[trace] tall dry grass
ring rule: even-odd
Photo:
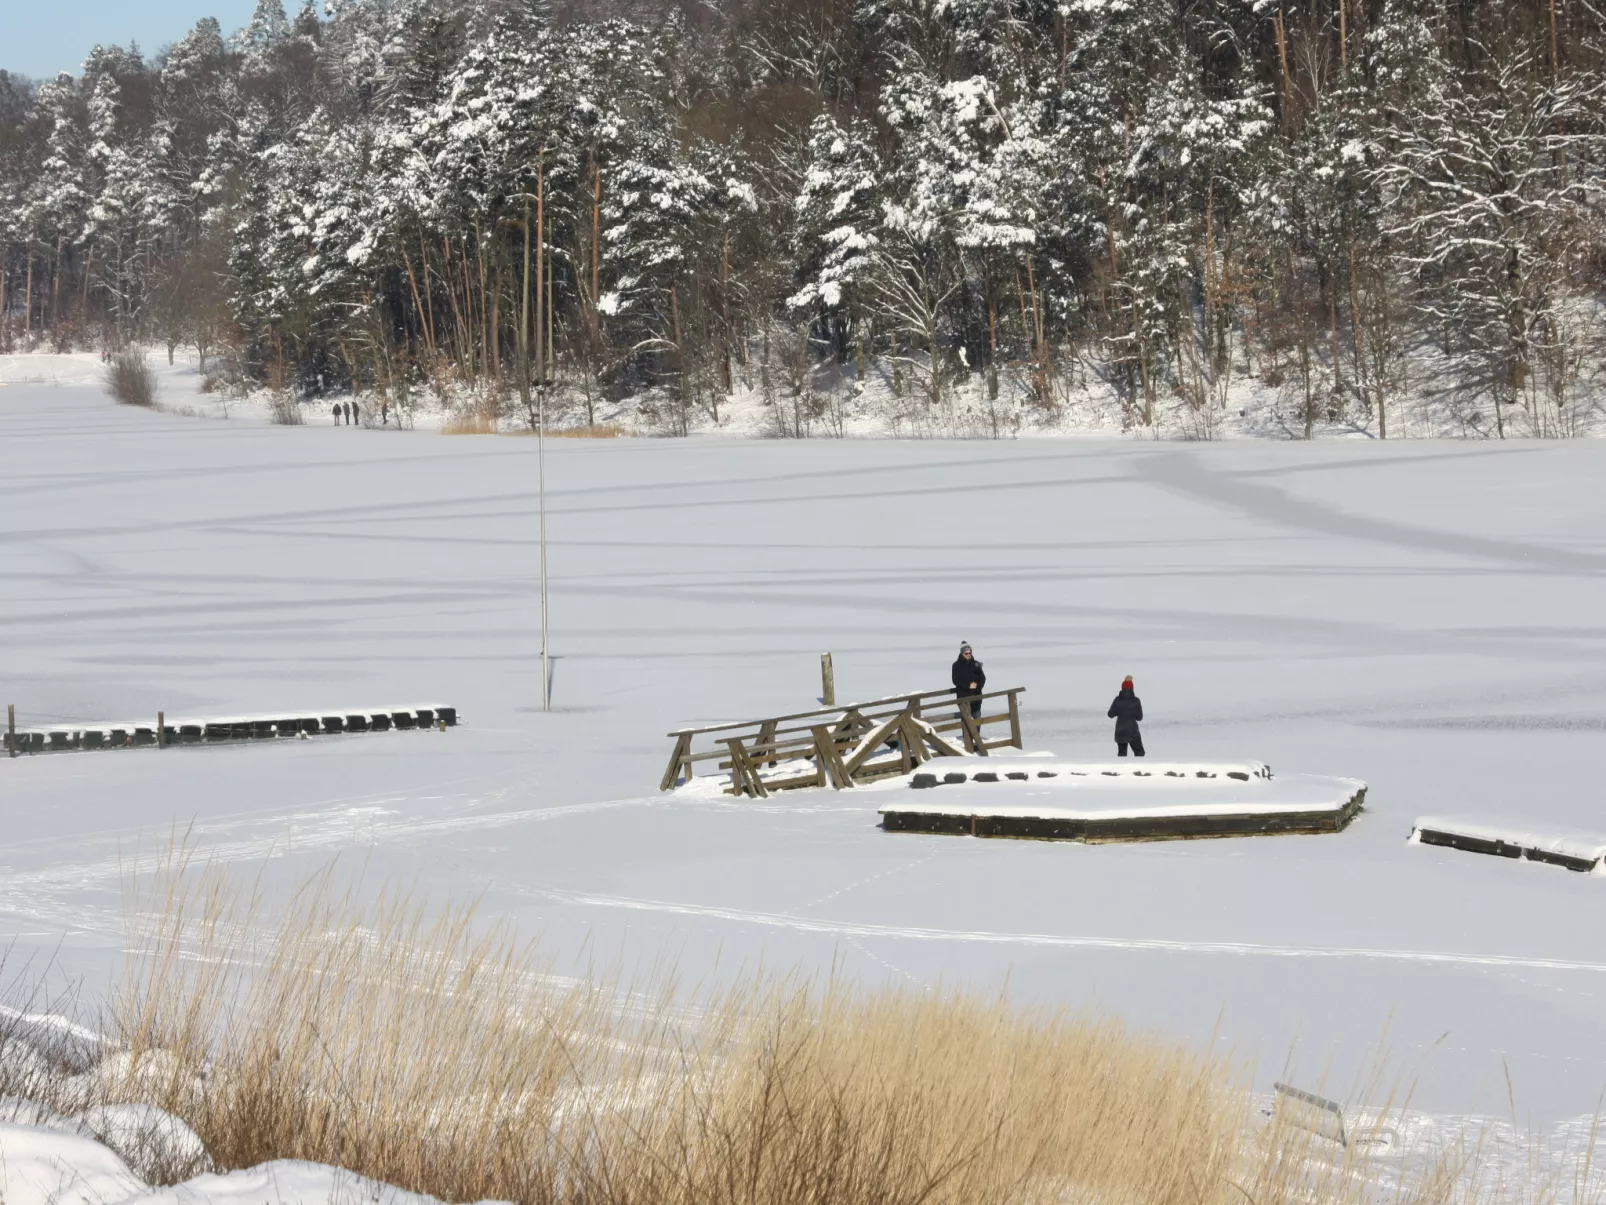
[[[548,428],[544,431],[545,438],[574,439],[614,439],[631,437],[632,432],[620,425],[604,423],[587,426]],[[519,435],[532,436],[537,433],[526,429],[518,432]]]
[[[106,367],[106,389],[119,403],[149,408],[155,405],[156,382],[142,349],[130,347],[114,353]]]
[[[1360,1205],[1370,1181],[1349,1158],[1314,1157],[1310,1133],[1255,1126],[1244,1083],[1229,1064],[1100,1018],[1017,1008],[962,993],[860,989],[843,981],[755,977],[724,991],[681,992],[671,975],[649,975],[646,985],[553,976],[535,948],[466,908],[436,910],[394,891],[366,900],[325,874],[276,911],[212,873],[183,873],[131,907],[131,969],[114,1011],[132,1098],[153,1099],[191,1123],[223,1169],[284,1157],[327,1162],[452,1202],[494,1198],[538,1205],[1043,1205],[1050,1202],[1151,1205]],[[1393,1200],[1449,1201],[1449,1183],[1428,1180],[1420,1193],[1395,1189]]]
[[[470,410],[452,414],[442,425],[441,432],[450,435],[503,433],[498,419],[479,410]],[[632,432],[616,424],[600,424],[588,427],[547,428],[543,433],[546,438],[567,439],[616,439],[630,436]],[[538,433],[527,428],[516,428],[505,433],[514,436],[533,437]]]
[[[445,435],[493,435],[499,432],[499,421],[494,415],[478,409],[473,409],[452,414],[443,421],[440,432]]]

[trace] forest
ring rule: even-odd
[[[1586,435],[1602,424],[1606,360],[1606,17],[1592,0],[337,0],[287,15],[276,0],[261,0],[250,25],[230,33],[210,18],[160,50],[97,45],[78,74],[37,81],[0,71],[0,352],[149,346],[198,351],[211,388],[310,400],[355,390],[404,411],[424,403],[470,409],[491,424],[594,423],[623,409],[665,435],[716,425],[738,395],[768,408],[776,435],[840,434],[852,409],[873,396],[896,433],[1001,434],[1060,423],[1089,395],[1108,399],[1123,426],[1207,438],[1253,394],[1295,439],[1339,431],[1397,438],[1430,411],[1434,433],[1494,438]]]

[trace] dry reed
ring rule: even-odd
[[[155,379],[142,350],[130,347],[113,354],[106,368],[106,389],[119,403],[149,408],[155,406]]]
[[[632,433],[624,427],[614,424],[604,424],[588,427],[547,428],[543,433],[546,438],[569,439],[613,439],[630,437]],[[501,434],[498,423],[477,411],[451,416],[441,428],[443,434]],[[538,432],[528,428],[519,428],[506,433],[515,436],[534,437]]]
[[[188,1120],[223,1169],[288,1157],[327,1162],[452,1202],[494,1197],[530,1205],[987,1205],[1069,1203],[1191,1205],[1358,1204],[1367,1182],[1351,1161],[1312,1158],[1308,1133],[1253,1128],[1244,1084],[1224,1062],[1093,1017],[1026,1011],[961,993],[860,989],[843,982],[756,978],[717,993],[679,993],[672,976],[654,975],[646,988],[550,975],[533,948],[466,908],[433,910],[401,893],[367,901],[326,874],[304,888],[270,922],[260,900],[213,874],[176,873],[131,909],[131,970],[114,1010],[135,1092]],[[1395,1191],[1395,1200],[1448,1200],[1449,1189],[1436,1181],[1424,1195]]]
[[[543,434],[548,438],[577,439],[612,439],[630,437],[633,433],[619,424],[600,424],[592,426],[580,427],[548,428]],[[518,434],[527,435],[535,435],[535,431],[523,430]]]
[[[441,433],[447,435],[493,435],[498,433],[499,427],[497,418],[481,409],[472,409],[451,415],[443,423],[440,429]]]

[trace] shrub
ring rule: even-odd
[[[273,394],[269,401],[269,416],[272,423],[279,425],[304,425],[304,416],[303,409],[299,401],[292,397],[284,394]]]
[[[114,353],[108,365],[106,375],[106,389],[119,403],[150,408],[155,406],[155,380],[142,351],[131,347]]]

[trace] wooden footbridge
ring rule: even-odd
[[[762,798],[775,791],[826,786],[843,789],[882,777],[910,772],[933,757],[981,754],[1002,746],[1022,747],[1018,697],[1024,688],[990,691],[960,701],[949,688],[763,719],[680,729],[668,734],[676,743],[659,787],[667,791],[701,774],[729,772],[727,793]],[[1007,734],[990,735],[999,725],[1007,725]],[[979,715],[971,716],[972,703],[980,703]]]

